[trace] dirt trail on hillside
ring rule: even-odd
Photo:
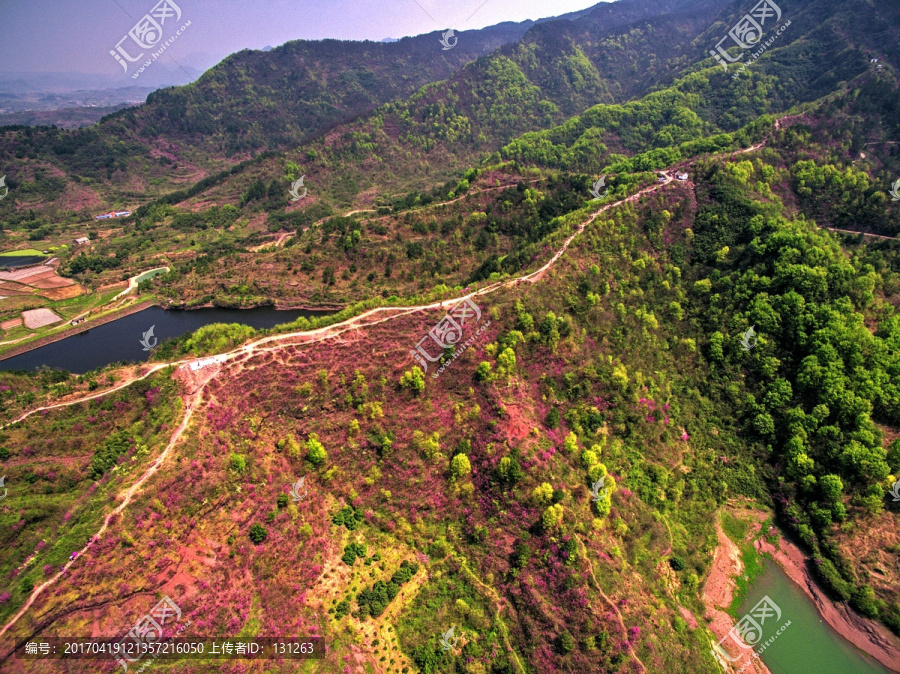
[[[117,500],[121,498],[121,503],[117,506],[105,517],[102,525],[98,531],[82,549],[72,555],[69,560],[60,571],[41,585],[34,589],[26,602],[10,621],[0,631],[1,638],[32,605],[41,592],[57,581],[69,568],[77,560],[85,553],[95,540],[99,539],[107,529],[112,519],[124,510],[128,505],[134,495],[147,480],[157,472],[170,451],[175,445],[188,425],[194,410],[194,404],[201,393],[202,389],[184,400],[185,412],[183,419],[172,435],[168,444],[157,458],[129,488],[117,496]]]
[[[518,183],[514,183],[507,185],[502,185],[489,187],[479,190],[468,191],[461,195],[451,200],[438,202],[419,207],[423,209],[449,205],[457,202],[470,196],[476,196],[483,193],[504,189],[517,187]],[[321,219],[315,222],[304,230],[320,225],[326,221],[335,217],[349,217],[356,214],[368,212],[377,213],[377,208],[366,208],[348,211],[338,216],[332,215]],[[524,182],[532,184],[542,179],[533,179]],[[397,213],[392,212],[386,215],[392,215]]]
[[[226,364],[241,360],[248,360],[258,353],[280,350],[286,347],[309,344],[334,338],[346,331],[360,329],[388,321],[412,313],[453,306],[467,299],[492,293],[502,288],[510,287],[525,281],[535,284],[560,259],[574,239],[603,212],[620,205],[635,201],[644,195],[670,184],[673,180],[668,171],[661,171],[665,179],[617,202],[606,204],[592,214],[569,235],[551,259],[539,269],[524,276],[495,283],[460,297],[412,307],[379,307],[333,325],[311,330],[266,337],[215,357],[215,362],[205,374],[204,380],[185,400],[185,416],[160,456],[122,496],[124,500],[105,518],[102,526],[92,540],[105,533],[111,519],[126,507],[134,494],[158,469],[187,426],[195,406],[207,384],[219,374]],[[133,375],[115,388],[90,396],[31,410],[10,423],[16,423],[39,411],[64,407],[100,397],[121,389],[162,369],[175,365],[195,373],[207,367],[190,368],[192,364],[196,367],[202,361],[209,362],[213,357],[182,360],[154,365],[142,376]],[[63,575],[62,571],[32,591],[27,601],[11,620],[0,631],[0,636],[4,635],[33,604],[37,597]],[[764,143],[734,152],[728,156],[754,151],[765,144]],[[645,672],[645,667],[632,650],[631,655]],[[389,312],[389,315],[367,322],[368,318]],[[67,569],[76,559],[70,559],[63,569]],[[262,348],[276,341],[278,346]],[[80,557],[90,543],[75,556]]]
[[[252,252],[258,252],[266,248],[273,247],[278,248],[282,247],[286,240],[295,236],[296,232],[283,232],[276,237],[256,246],[250,247],[248,250]]]
[[[875,234],[861,231],[853,230],[849,230],[827,227],[821,227],[829,231],[842,233],[854,235],[859,235],[871,237],[886,240],[895,240],[897,237],[888,236]]]
[[[73,400],[39,407],[22,414],[14,420],[0,426],[0,430],[24,420],[35,413],[69,406],[100,398],[125,388],[136,382],[144,379],[158,371],[174,365],[178,365],[189,361],[183,360],[169,363],[156,364],[151,366],[148,371],[141,375],[133,373],[126,377],[123,382],[112,388],[87,396]]]
[[[621,613],[618,607],[605,593],[597,580],[591,560],[587,553],[587,549],[581,538],[576,538],[581,546],[581,552],[588,565],[591,577],[595,587],[602,597],[612,609],[616,616],[626,644],[627,644],[629,653],[634,660],[641,668],[641,672],[646,672],[647,668],[637,655],[628,637],[628,631]]]
[[[456,555],[455,559],[470,580],[476,584],[494,604],[495,620],[499,627],[507,652],[516,664],[520,673],[525,674],[526,670],[519,659],[518,655],[511,643],[509,637],[509,629],[503,620],[501,614],[503,609],[507,607],[507,601],[497,592],[495,588],[484,583],[469,567],[465,558],[460,555]]]

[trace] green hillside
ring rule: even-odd
[[[821,589],[820,613],[883,665],[900,660],[900,240],[900,5],[822,0],[782,3],[781,34],[743,72],[718,65],[708,52],[751,7],[735,3],[622,1],[564,19],[484,29],[478,48],[440,67],[428,62],[433,34],[397,45],[292,42],[272,53],[238,53],[190,87],[159,92],[139,110],[119,113],[84,134],[25,129],[3,131],[0,152],[23,153],[35,175],[9,183],[14,200],[0,203],[4,249],[53,246],[60,273],[108,311],[114,282],[155,266],[171,270],[141,283],[132,296],[168,307],[342,306],[339,314],[258,330],[216,323],[155,346],[144,366],[111,365],[81,377],[58,371],[0,373],[0,462],[11,488],[0,504],[0,622],[13,640],[60,634],[119,634],[165,594],[177,600],[195,635],[317,635],[329,644],[321,661],[247,661],[245,670],[422,673],[719,672],[712,650],[742,618],[737,608],[769,557],[781,556],[801,587]],[[167,134],[192,157],[192,173],[158,162],[157,183],[127,218],[96,223],[78,218],[72,183],[127,201],[140,163],[99,173],[86,165],[118,152],[123,161]],[[11,320],[44,296],[0,298],[0,320]],[[206,672],[223,665],[210,659],[178,662],[185,672]],[[2,667],[26,671],[10,647],[0,648]],[[295,81],[316,103],[298,110]],[[365,74],[354,57],[364,53],[376,61]],[[5,347],[31,337],[15,326]],[[62,249],[76,233],[89,241]]]

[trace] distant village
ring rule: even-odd
[[[117,212],[112,212],[95,216],[94,219],[98,221],[103,220],[121,217],[126,217],[131,215],[131,211],[121,211]]]
[[[124,211],[114,211],[107,213],[94,216],[94,220],[98,221],[117,218],[130,216],[133,211],[126,210]],[[80,237],[73,240],[76,245],[86,245],[90,243],[90,239],[87,237]]]

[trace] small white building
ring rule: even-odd
[[[688,174],[683,172],[678,172],[675,174],[675,178],[680,181],[686,181],[688,178]]]
[[[196,371],[211,365],[222,363],[228,360],[228,356],[225,354],[220,354],[214,356],[200,359],[189,363],[188,366],[191,371]]]
[[[87,237],[81,237],[74,239],[74,243],[77,245],[86,245],[90,243],[90,239]]]
[[[131,211],[126,210],[124,211],[115,211],[95,216],[95,220],[100,220],[111,219],[121,217],[126,217],[131,215]]]

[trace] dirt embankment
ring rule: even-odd
[[[767,667],[758,659],[753,659],[746,650],[741,651],[731,638],[726,638],[729,632],[735,625],[735,621],[726,611],[733,599],[736,588],[735,578],[743,572],[743,564],[740,557],[740,551],[736,544],[726,535],[717,520],[716,527],[718,542],[711,568],[703,587],[702,598],[707,608],[705,616],[709,627],[721,645],[731,658],[738,658],[735,670],[742,669],[743,674],[769,674]]]
[[[892,671],[900,673],[900,641],[882,625],[855,612],[847,604],[835,602],[828,598],[817,583],[809,567],[806,556],[798,546],[781,535],[774,544],[761,535],[761,524],[772,514],[763,510],[744,508],[730,512],[743,519],[751,518],[748,540],[752,540],[756,550],[773,558],[784,571],[813,601],[823,619],[842,637]],[[709,629],[721,640],[734,625],[734,620],[726,611],[734,596],[735,580],[743,571],[739,548],[724,532],[717,521],[716,528],[718,543],[710,572],[704,585],[702,597],[707,607],[706,617]],[[769,672],[761,660],[754,660],[743,672]],[[727,638],[722,645],[731,657],[741,654]],[[739,669],[750,660],[744,656],[734,669]],[[777,529],[768,531],[770,540]]]
[[[829,599],[818,585],[809,569],[805,555],[797,546],[782,536],[776,547],[763,538],[758,539],[754,544],[758,551],[769,554],[785,572],[813,601],[823,619],[845,639],[892,671],[900,673],[900,641],[881,624],[858,614],[844,603],[837,603]]]

